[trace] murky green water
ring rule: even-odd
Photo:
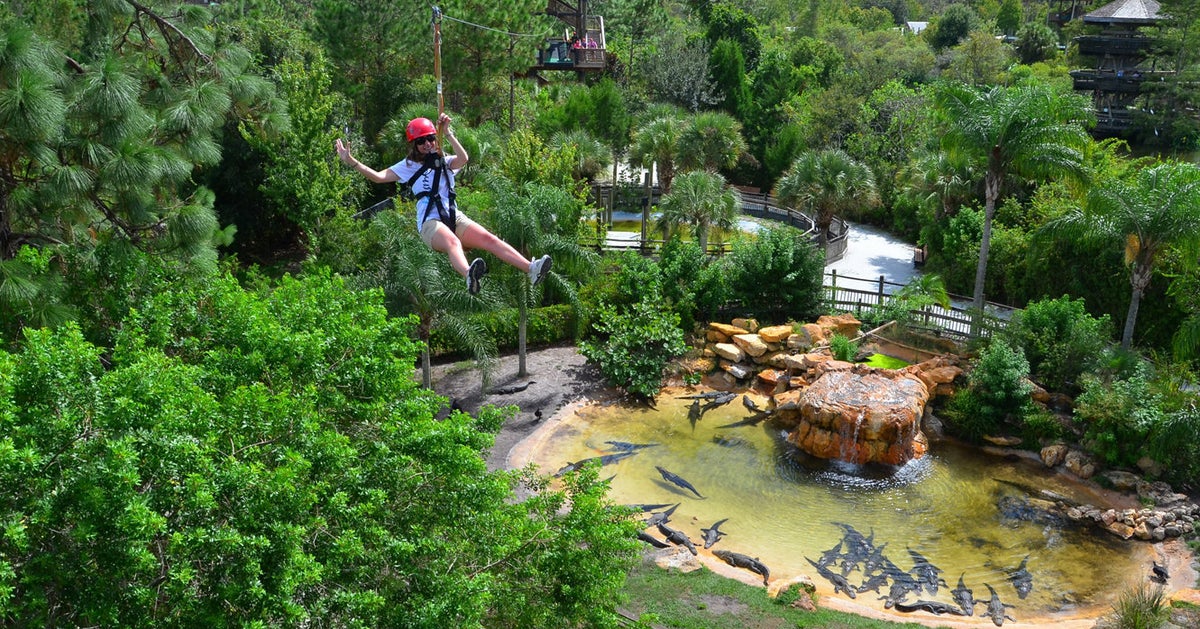
[[[952,602],[950,591],[961,576],[977,598],[988,599],[987,583],[992,585],[1018,621],[1105,612],[1128,582],[1145,578],[1152,554],[1148,544],[1123,541],[1099,531],[1016,517],[999,506],[1029,495],[1015,485],[1049,490],[1079,502],[1104,504],[1103,498],[1046,470],[1040,463],[999,456],[936,441],[925,458],[891,472],[865,470],[810,459],[785,442],[779,429],[769,425],[721,427],[749,416],[740,399],[706,413],[693,429],[688,420],[688,400],[676,399],[677,391],[660,396],[656,409],[589,405],[542,437],[530,458],[551,474],[567,463],[614,451],[607,441],[660,444],[602,468],[600,478],[611,477],[611,494],[618,504],[680,503],[669,525],[700,541],[702,529],[725,517],[724,537],[714,546],[760,558],[771,570],[772,580],[808,573],[827,596],[832,590],[807,561],[840,542],[846,523],[872,538],[876,546],[886,544],[885,555],[904,570],[914,565],[906,548],[916,551],[940,568],[950,587],[916,597]],[[1034,587],[1029,597],[1021,601],[1006,577],[1027,556]],[[703,500],[663,480],[658,465],[688,480],[704,496]],[[858,601],[883,609],[874,591],[858,595]],[[847,578],[856,587],[863,581],[862,572],[850,572]],[[767,399],[751,395],[762,406]]]

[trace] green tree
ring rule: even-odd
[[[530,182],[518,188],[503,180],[492,180],[491,185],[496,203],[487,216],[491,231],[527,258],[532,259],[549,253],[557,263],[541,285],[533,287],[527,274],[497,263],[492,267],[498,270],[493,276],[508,277],[509,301],[514,302],[518,309],[518,377],[527,376],[527,338],[528,308],[536,303],[545,287],[553,287],[571,302],[576,301],[572,285],[564,279],[557,269],[592,265],[595,261],[595,254],[581,247],[575,238],[581,212],[581,203],[561,188]]]
[[[823,247],[827,239],[827,233],[834,218],[878,203],[878,194],[875,187],[874,176],[870,169],[841,150],[825,150],[803,152],[776,184],[775,194],[783,204],[796,206],[811,213],[816,223],[818,244]]]
[[[747,146],[741,132],[741,125],[734,117],[722,112],[703,112],[693,116],[680,135],[679,144],[679,164],[685,169],[702,169],[712,172],[735,166],[739,158],[746,154]]]
[[[584,129],[576,129],[572,131],[559,132],[550,138],[547,145],[551,150],[558,151],[570,150],[574,155],[576,161],[572,173],[575,179],[584,182],[593,182],[610,162],[611,154],[607,148],[589,132]]]
[[[665,238],[669,239],[672,225],[685,224],[691,227],[698,245],[706,253],[710,228],[732,229],[736,223],[741,203],[740,193],[728,184],[720,174],[703,171],[692,171],[680,175],[676,180],[672,192],[663,196],[660,202],[661,216],[659,223]]]
[[[1021,0],[1003,0],[999,8],[996,18],[996,27],[1003,35],[1012,36],[1016,34],[1024,21],[1023,9]]]
[[[341,134],[329,125],[340,99],[330,89],[331,81],[324,57],[318,52],[306,59],[294,58],[286,59],[274,69],[288,107],[291,123],[290,129],[279,138],[272,138],[243,125],[241,131],[249,145],[265,155],[265,176],[259,187],[270,204],[267,210],[272,215],[284,218],[298,226],[303,235],[302,241],[316,256],[321,254],[320,230],[326,219],[339,207],[346,208],[340,201],[349,197],[357,179],[331,156],[330,147]]]
[[[754,69],[757,65],[760,51],[762,46],[758,21],[754,16],[743,9],[739,3],[724,0],[712,3],[711,10],[706,18],[707,26],[706,37],[710,46],[715,48],[721,40],[728,40],[742,51],[747,69]]]
[[[679,105],[689,111],[696,112],[720,101],[709,73],[708,61],[710,57],[710,48],[706,40],[690,40],[684,33],[669,31],[657,37],[658,60],[670,60],[670,63],[658,62],[649,64],[643,70],[650,90],[658,99]]]
[[[995,87],[985,91],[961,85],[945,84],[935,91],[935,105],[943,123],[942,150],[949,153],[961,153],[967,162],[983,174],[984,194],[984,220],[974,285],[973,308],[982,313],[992,222],[1006,177],[1017,175],[1033,180],[1062,176],[1079,176],[1082,171],[1082,150],[1090,140],[1080,124],[1086,119],[1090,107],[1080,96],[1056,94],[1046,89],[1033,86],[1011,88]]]
[[[1001,83],[1002,73],[1012,65],[1014,55],[1011,47],[984,31],[973,31],[951,49],[948,56],[948,64],[943,73],[946,78],[975,86],[995,85]]]
[[[657,169],[658,181],[663,193],[670,192],[675,173],[679,144],[683,123],[679,119],[672,117],[658,117],[635,130],[630,163],[636,167],[653,167]]]
[[[177,14],[159,14],[155,8],[127,0],[95,4],[95,19],[78,50],[64,50],[37,35],[21,19],[0,19],[0,142],[6,147],[0,154],[0,262],[12,260],[22,246],[67,246],[81,255],[61,258],[51,268],[69,278],[85,275],[85,270],[66,263],[88,263],[87,250],[116,239],[198,269],[214,269],[219,236],[212,191],[196,184],[193,175],[201,168],[218,164],[221,156],[216,139],[227,120],[267,113],[273,105],[273,87],[255,74],[247,51],[228,41],[221,28],[210,24],[208,10],[197,8]],[[277,129],[286,127],[286,117],[276,117]],[[11,266],[5,275],[16,276]]]
[[[1019,61],[1027,65],[1051,59],[1057,55],[1058,38],[1056,33],[1046,24],[1039,22],[1029,22],[1020,27],[1015,45]]]
[[[1045,228],[1087,239],[1102,239],[1123,247],[1130,278],[1131,292],[1121,340],[1122,347],[1127,349],[1131,346],[1141,300],[1163,255],[1171,248],[1177,247],[1186,252],[1189,259],[1194,259],[1200,248],[1200,222],[1195,209],[1200,206],[1200,168],[1194,164],[1169,161],[1138,169],[1131,177],[1101,180],[1090,193],[1085,206],[1055,219]]]
[[[734,116],[745,116],[752,99],[745,71],[745,64],[742,52],[732,40],[721,39],[713,46],[710,58],[710,69],[714,85],[722,96],[720,104],[721,109]]]
[[[756,236],[735,240],[731,254],[721,259],[730,294],[746,315],[773,321],[810,320],[822,311],[824,262],[824,252],[815,246],[807,235],[791,227],[776,227],[759,232]]]
[[[956,3],[947,7],[944,13],[932,20],[928,27],[921,34],[935,50],[940,51],[956,45],[968,36],[970,32],[976,30],[979,25],[979,17],[969,5]]]
[[[475,418],[456,411],[441,421],[434,414],[446,401],[416,386],[411,374],[418,349],[410,337],[411,319],[389,319],[378,292],[354,292],[325,272],[247,293],[229,276],[161,291],[122,327],[115,347],[98,347],[85,342],[77,329],[27,331],[19,353],[0,352],[0,483],[5,489],[0,518],[7,523],[0,541],[0,617],[17,626],[103,625],[128,627],[274,625],[434,627],[612,627],[623,575],[636,554],[635,524],[604,498],[604,485],[584,472],[557,489],[528,477],[529,499],[512,499],[519,472],[488,472],[483,457],[506,414],[485,406]]]

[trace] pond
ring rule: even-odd
[[[1022,507],[1030,493],[1052,492],[1075,502],[1112,506],[1105,495],[1028,459],[993,454],[943,441],[932,442],[928,456],[901,467],[869,470],[812,459],[784,441],[781,431],[768,422],[730,427],[750,414],[739,399],[704,414],[693,426],[688,417],[691,400],[678,397],[696,390],[666,389],[658,398],[656,408],[593,404],[581,406],[549,422],[510,454],[510,468],[533,462],[550,475],[568,463],[617,451],[609,442],[655,444],[601,468],[600,478],[610,478],[611,496],[617,504],[679,504],[668,524],[698,542],[704,538],[701,529],[727,518],[720,528],[725,535],[708,551],[723,549],[759,558],[770,569],[771,581],[808,574],[824,597],[844,598],[810,565],[844,539],[850,527],[867,537],[904,571],[914,566],[914,551],[939,568],[947,586],[907,598],[952,602],[950,591],[961,578],[977,599],[989,600],[988,583],[1003,601],[1014,606],[1007,613],[1023,623],[1096,615],[1108,612],[1128,579],[1144,579],[1154,555],[1150,546],[1043,517]],[[1034,589],[1022,600],[1008,577],[1026,558]],[[656,465],[689,481],[703,498],[665,481]],[[882,591],[858,594],[856,604],[883,611]],[[862,570],[845,575],[853,586],[863,583]],[[766,397],[750,393],[751,400],[766,407]],[[982,604],[976,610],[977,618],[987,612]]]

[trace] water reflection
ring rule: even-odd
[[[831,585],[816,574],[810,562],[843,540],[847,524],[871,538],[895,564],[906,570],[914,565],[908,549],[930,559],[950,585],[934,596],[924,591],[918,598],[952,601],[950,591],[960,576],[977,597],[988,599],[987,583],[995,587],[1002,601],[1016,606],[1008,612],[1021,621],[1107,612],[1128,579],[1144,579],[1152,551],[1145,543],[1127,542],[1094,531],[1077,529],[1029,507],[1028,496],[1048,491],[1076,502],[1105,504],[1105,498],[1027,460],[996,456],[939,441],[926,457],[897,468],[867,468],[812,459],[786,442],[780,429],[768,424],[734,426],[750,412],[737,402],[707,412],[693,425],[687,420],[690,401],[676,398],[682,391],[665,391],[655,409],[596,405],[582,407],[571,417],[543,429],[513,465],[535,462],[548,474],[570,462],[620,451],[608,442],[657,443],[604,466],[599,476],[609,477],[614,502],[629,504],[680,504],[669,523],[696,541],[704,539],[700,530],[721,519],[724,536],[714,547],[760,558],[771,570],[772,580],[808,573],[826,595],[833,596]],[[1027,555],[1033,591],[1022,601],[1008,578]],[[693,485],[703,499],[667,480],[655,468],[662,467]],[[845,575],[854,587],[864,582],[861,570]],[[857,601],[883,609],[871,591]],[[753,400],[765,407],[765,397]]]

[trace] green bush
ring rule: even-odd
[[[547,345],[577,339],[578,319],[575,309],[566,304],[529,309],[527,327],[527,346]],[[506,308],[469,316],[470,321],[483,327],[495,342],[498,350],[516,350],[518,343],[518,316],[516,308]],[[455,342],[455,338],[445,330],[435,329],[431,332],[430,345],[434,356],[468,356],[467,349]]]
[[[1066,392],[1073,395],[1078,393],[1080,375],[1098,370],[1112,336],[1112,324],[1107,315],[1096,319],[1088,314],[1083,300],[1064,296],[1060,298],[1032,302],[1023,310],[1016,312],[1005,336],[1008,341],[1023,351],[1029,363],[1032,377],[1048,389]]]
[[[740,238],[734,241],[732,252],[721,263],[725,269],[731,298],[737,302],[741,314],[766,320],[779,321],[793,320],[802,321],[812,320],[822,313],[824,260],[824,254],[801,231],[788,227],[774,227],[758,233],[756,237]]]
[[[1023,417],[1022,437],[1025,443],[1033,445],[1039,445],[1043,443],[1057,440],[1062,438],[1065,431],[1063,426],[1053,413],[1034,405],[1028,413]]]
[[[1152,431],[1164,423],[1161,397],[1152,389],[1150,368],[1143,363],[1135,367],[1131,376],[1123,379],[1106,379],[1092,376],[1084,377],[1083,392],[1076,398],[1075,419],[1084,426],[1085,443],[1102,461],[1111,466],[1134,466],[1143,453],[1142,449]]]
[[[1147,446],[1147,454],[1163,465],[1163,478],[1172,484],[1195,486],[1200,479],[1200,411],[1193,397],[1186,401],[1173,401],[1174,396],[1164,396],[1168,401],[1161,423],[1152,431]]]
[[[661,388],[664,370],[670,362],[687,352],[683,331],[679,328],[677,315],[666,310],[660,302],[642,301],[625,311],[606,305],[601,306],[594,324],[600,340],[582,342],[579,349],[588,360],[597,364],[601,372],[610,383],[631,393],[646,397],[655,397]]]
[[[858,345],[843,334],[834,334],[830,339],[829,345],[832,356],[836,359],[847,362],[853,362],[858,350]]]
[[[976,439],[986,434],[992,434],[1004,427],[1023,427],[1024,418],[1031,414],[1035,407],[1030,398],[1032,386],[1028,381],[1028,363],[1018,349],[1014,350],[1001,340],[995,340],[982,350],[979,358],[969,376],[967,388],[957,393],[947,406],[947,417],[953,421],[957,429],[967,438]]]

